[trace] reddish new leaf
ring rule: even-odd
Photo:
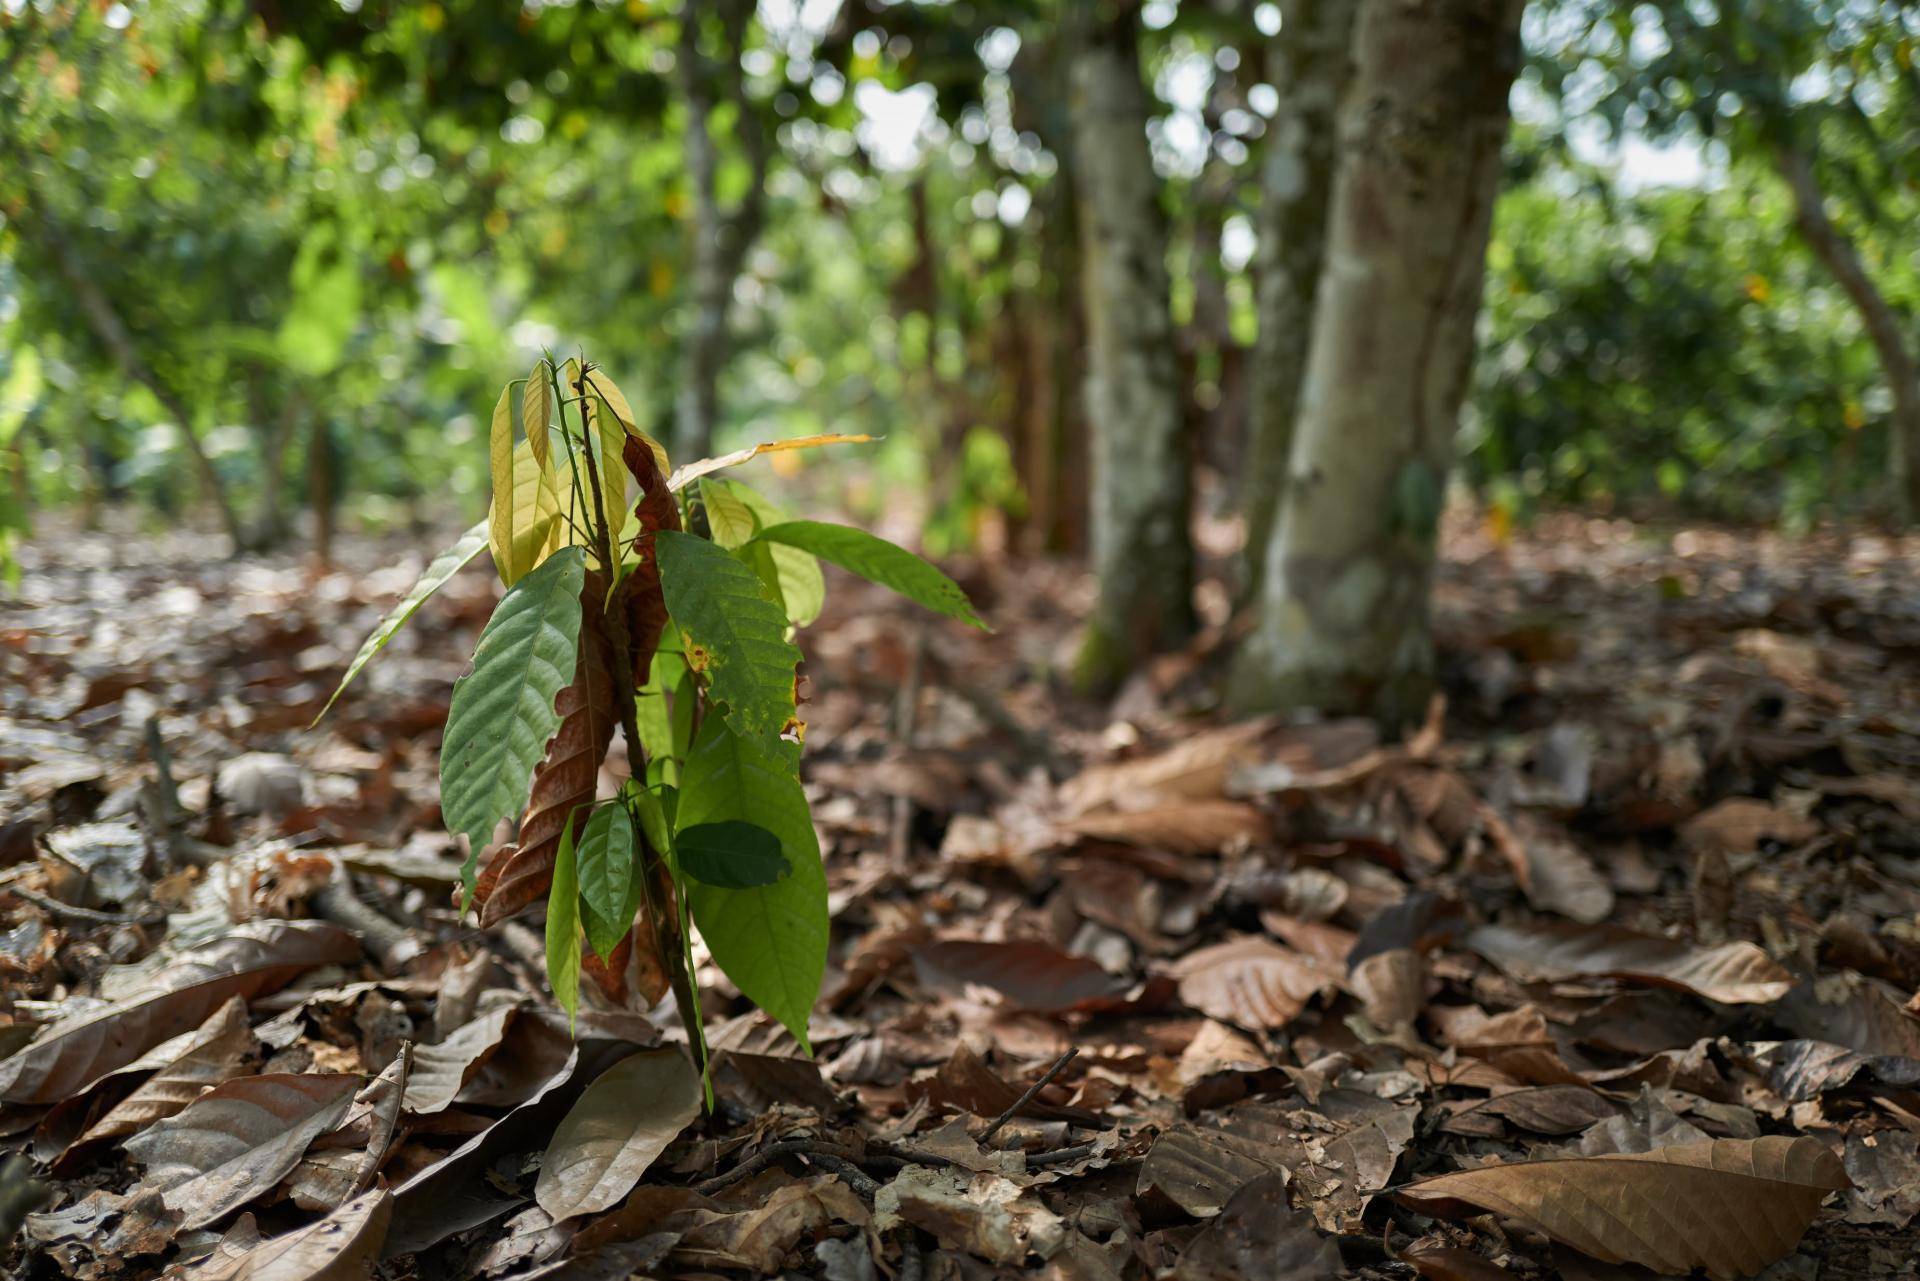
[[[623,448],[623,458],[641,493],[634,512],[640,528],[631,545],[638,563],[622,584],[636,689],[648,681],[651,662],[668,618],[652,535],[659,530],[681,529],[679,509],[650,447],[629,436]]]

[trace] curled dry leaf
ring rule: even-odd
[[[1172,971],[1179,984],[1179,994],[1185,1003],[1219,1020],[1249,1028],[1280,1028],[1293,1021],[1315,995],[1340,985],[1340,970],[1325,962],[1256,937],[1244,937],[1193,952],[1176,964]]]
[[[223,1243],[186,1273],[187,1281],[341,1281],[370,1276],[392,1216],[393,1196],[383,1188],[368,1191],[308,1226],[245,1248]]]
[[[1742,941],[1701,948],[1679,940],[1640,934],[1614,927],[1559,924],[1485,925],[1468,934],[1465,945],[1521,981],[1547,981],[1606,976],[1630,982],[1674,988],[1726,1004],[1772,1002],[1793,988],[1792,976],[1757,946]]]
[[[0,1063],[0,1103],[44,1104],[59,1101],[77,1085],[129,1064],[158,1044],[199,1027],[211,1013],[235,995],[246,999],[277,989],[298,975],[319,965],[348,963],[360,958],[361,946],[353,935],[335,926],[315,921],[259,921],[232,926],[221,939],[187,954],[154,974],[139,991],[98,1010],[48,1026],[32,1044]]]
[[[678,1047],[638,1052],[616,1065],[591,1084],[562,1121],[544,1155],[535,1191],[536,1202],[556,1221],[608,1209],[624,1198],[660,1154],[699,1112],[701,1096],[700,1078]]]
[[[464,1024],[439,1043],[417,1047],[405,1090],[404,1111],[415,1116],[444,1111],[489,1057],[499,1049],[510,1022],[520,1013],[516,1005],[502,1003]]]
[[[352,1074],[273,1074],[238,1078],[217,1087],[174,1116],[157,1123],[125,1144],[128,1155],[145,1168],[147,1187],[159,1191],[167,1210],[181,1216],[186,1230],[206,1226],[270,1190],[296,1166],[311,1142],[340,1123],[363,1081]]]
[[[1035,1198],[1023,1196],[1020,1185],[993,1173],[970,1174],[951,1168],[934,1169],[909,1165],[876,1195],[874,1225],[878,1232],[903,1222],[930,1232],[947,1249],[959,1249],[1005,1267],[1020,1265],[1031,1255],[1048,1259],[1064,1245],[1069,1231],[1063,1221]]]
[[[285,1182],[288,1194],[295,1203],[309,1210],[332,1212],[369,1187],[386,1156],[398,1122],[413,1053],[411,1043],[404,1043],[392,1063],[360,1091],[337,1130],[321,1139]]]
[[[1816,1138],[1769,1136],[1754,1140],[1721,1140],[1665,1147],[1646,1153],[1566,1158],[1492,1166],[1424,1179],[1397,1191],[1396,1198],[1413,1209],[1446,1217],[1490,1209],[1604,1262],[1638,1264],[1675,1276],[1702,1267],[1718,1279],[1752,1275],[1794,1250],[1825,1195],[1851,1186],[1839,1158]]]

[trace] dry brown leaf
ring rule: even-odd
[[[1422,1277],[1430,1281],[1505,1281],[1516,1275],[1468,1250],[1422,1239],[1401,1250],[1397,1256],[1400,1262],[1410,1265]]]
[[[1521,981],[1552,981],[1605,976],[1631,982],[1675,988],[1727,1004],[1772,1002],[1793,988],[1792,976],[1754,944],[1739,941],[1706,948],[1613,927],[1555,924],[1487,925],[1470,932],[1465,945]]]
[[[149,1124],[179,1112],[209,1088],[237,1076],[257,1044],[249,1024],[246,1003],[238,997],[229,1000],[198,1029],[184,1049],[86,1131],[55,1164],[56,1171],[72,1156],[98,1142],[134,1134]]]
[[[372,1274],[392,1216],[393,1198],[384,1188],[367,1192],[322,1219],[289,1233],[242,1248],[224,1243],[187,1271],[188,1281],[357,1281]]]
[[[1364,958],[1351,969],[1347,981],[1355,995],[1361,999],[1365,1015],[1377,1028],[1391,1029],[1411,1023],[1425,1006],[1426,965],[1422,956],[1412,948],[1393,948]]]
[[[1719,1279],[1752,1275],[1794,1250],[1825,1195],[1851,1186],[1840,1160],[1819,1139],[1769,1136],[1754,1140],[1722,1140],[1666,1147],[1647,1153],[1565,1158],[1485,1167],[1417,1181],[1394,1195],[1419,1212],[1448,1216],[1491,1210],[1605,1262],[1638,1264],[1675,1276],[1702,1267]]]
[[[1111,974],[1090,958],[1069,954],[1041,940],[1006,941],[944,940],[917,947],[911,955],[921,984],[960,996],[968,985],[986,986],[1003,994],[1014,1007],[1044,1012],[1064,1011],[1114,998],[1128,986],[1125,980]]]
[[[1025,1087],[1016,1087],[1005,1080],[961,1042],[932,1079],[907,1083],[909,1097],[991,1118],[1001,1114],[1018,1102]],[[1097,1122],[1097,1117],[1083,1109],[1050,1105],[1037,1096],[1022,1107],[1019,1115],[1046,1120],[1065,1120],[1090,1125]]]
[[[1696,850],[1713,851],[1729,856],[1748,854],[1758,849],[1762,841],[1771,840],[1786,846],[1799,845],[1819,835],[1819,823],[1763,800],[1736,797],[1724,800],[1690,819],[1677,831],[1682,841]]]
[[[519,1006],[502,1002],[461,1026],[440,1043],[416,1047],[405,1093],[404,1110],[411,1115],[425,1115],[441,1111],[449,1106],[465,1084],[474,1077],[489,1056],[498,1050],[511,1022],[519,1013]]]
[[[1209,854],[1271,840],[1272,827],[1264,812],[1249,803],[1226,800],[1188,800],[1180,803],[1124,812],[1088,814],[1065,822],[1064,829],[1078,836],[1121,843],[1144,845],[1187,854]]]
[[[931,1233],[945,1248],[962,1250],[1006,1267],[1020,1265],[1031,1255],[1048,1259],[1065,1244],[1069,1231],[1063,1221],[1035,1198],[1023,1196],[1020,1185],[993,1173],[969,1174],[955,1169],[909,1166],[876,1194],[874,1226],[877,1232],[904,1222]]]
[[[359,1092],[338,1129],[320,1140],[285,1182],[289,1197],[304,1209],[332,1212],[369,1188],[393,1141],[414,1053],[410,1043],[403,1043],[401,1051],[384,1071]]]
[[[1277,1172],[1284,1176],[1284,1150],[1259,1138],[1208,1125],[1181,1124],[1159,1135],[1142,1163],[1135,1191],[1143,1195],[1154,1188],[1190,1215],[1205,1219],[1219,1213],[1239,1190],[1258,1177]]]
[[[1060,787],[1058,796],[1069,816],[1083,815],[1098,809],[1140,803],[1143,797],[1205,799],[1222,797],[1226,778],[1233,765],[1255,757],[1257,743],[1273,722],[1262,720],[1226,726],[1190,737],[1161,752],[1133,760],[1090,767]]]
[[[1244,937],[1193,952],[1172,967],[1183,1002],[1219,1020],[1249,1028],[1278,1029],[1295,1019],[1315,995],[1340,985],[1340,971],[1330,964],[1257,937]]]
[[[145,1169],[147,1188],[159,1191],[168,1210],[181,1216],[183,1229],[203,1227],[269,1191],[294,1168],[313,1140],[335,1127],[345,1115],[362,1080],[353,1074],[273,1074],[238,1078],[217,1087],[174,1116],[159,1122],[127,1142],[124,1150]]]
[[[624,1198],[664,1149],[700,1113],[701,1081],[681,1049],[669,1047],[639,1052],[612,1067],[591,1084],[562,1121],[542,1159],[535,1194],[538,1204],[556,1221],[608,1209]]]
[[[356,937],[339,927],[315,921],[258,921],[232,926],[219,940],[185,955],[152,975],[139,992],[101,1009],[48,1026],[32,1044],[0,1063],[0,1102],[53,1104],[84,1083],[131,1063],[153,1047],[200,1026],[210,1014],[235,995],[246,999],[277,989],[304,971],[326,964],[343,964],[359,959],[362,950]]]
[[[1332,1281],[1343,1274],[1342,1260],[1332,1238],[1321,1233],[1310,1216],[1289,1207],[1284,1174],[1268,1173],[1251,1180],[1236,1193],[1216,1219],[1201,1230],[1184,1248],[1168,1281],[1248,1281],[1253,1278],[1269,1278],[1273,1281]]]
[[[1440,1128],[1446,1133],[1501,1137],[1511,1125],[1535,1133],[1551,1135],[1571,1134],[1617,1116],[1618,1106],[1589,1088],[1573,1085],[1547,1085],[1499,1093],[1485,1100],[1447,1105],[1448,1115]]]

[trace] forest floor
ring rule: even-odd
[[[360,639],[419,569],[358,542],[324,575],[295,559],[215,560],[203,539],[40,539],[17,597],[0,596],[0,1054],[0,1147],[26,1154],[45,1194],[6,1255],[16,1276],[81,1278],[586,1277],[794,1274],[849,1281],[1047,1274],[1056,1278],[1623,1277],[1692,1266],[1789,1278],[1913,1276],[1920,1243],[1920,541],[1666,530],[1561,515],[1496,546],[1476,529],[1451,533],[1436,602],[1445,701],[1419,733],[1387,744],[1366,721],[1225,725],[1202,712],[1205,656],[1161,662],[1105,708],[1061,692],[1082,580],[1043,562],[977,566],[962,579],[997,632],[976,637],[836,576],[825,617],[807,633],[807,780],[830,876],[834,948],[807,1058],[705,968],[720,1107],[676,1134],[641,1085],[600,1116],[598,1140],[557,1129],[593,1083],[678,1027],[600,1003],[570,1029],[545,992],[537,921],[479,932],[452,911],[458,855],[437,821],[437,745],[451,687],[497,589],[476,567],[430,602],[316,732],[306,730]],[[604,1209],[555,1220],[534,1198],[543,1160],[591,1165]],[[17,1222],[34,1187],[0,1174],[0,1222]]]

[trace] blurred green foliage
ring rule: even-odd
[[[376,525],[473,513],[486,487],[479,418],[502,376],[541,349],[598,351],[656,434],[670,436],[678,349],[689,321],[686,111],[673,74],[683,8],[650,0],[523,7],[482,3],[35,0],[0,7],[0,540],[36,505],[130,503],[174,521],[209,489],[187,445],[196,441],[254,542],[271,541],[303,498]],[[1514,515],[1545,502],[1663,505],[1736,518],[1811,520],[1872,498],[1887,469],[1886,388],[1854,312],[1794,233],[1791,203],[1763,155],[1783,119],[1816,139],[1833,210],[1903,316],[1920,308],[1920,276],[1907,235],[1920,212],[1913,13],[1859,0],[1773,0],[1722,16],[1713,3],[1623,5],[1538,0],[1490,263],[1482,348],[1462,440],[1466,479]],[[835,501],[864,519],[916,491],[937,551],[995,542],[1005,521],[1068,525],[1077,459],[1057,440],[1042,478],[1032,433],[1070,432],[1076,388],[1072,219],[1057,4],[1008,0],[951,5],[763,3],[713,123],[723,200],[752,179],[739,138],[750,123],[775,139],[764,223],[734,284],[721,446],[833,430],[887,437]],[[1270,88],[1260,82],[1272,7],[1147,3],[1146,72],[1164,112],[1153,134],[1175,236],[1169,250],[1203,457],[1230,469],[1246,406],[1234,396],[1235,358],[1252,337],[1249,231]],[[1678,185],[1656,185],[1621,149],[1672,146],[1697,161]],[[102,333],[99,303],[113,311],[146,377]]]

